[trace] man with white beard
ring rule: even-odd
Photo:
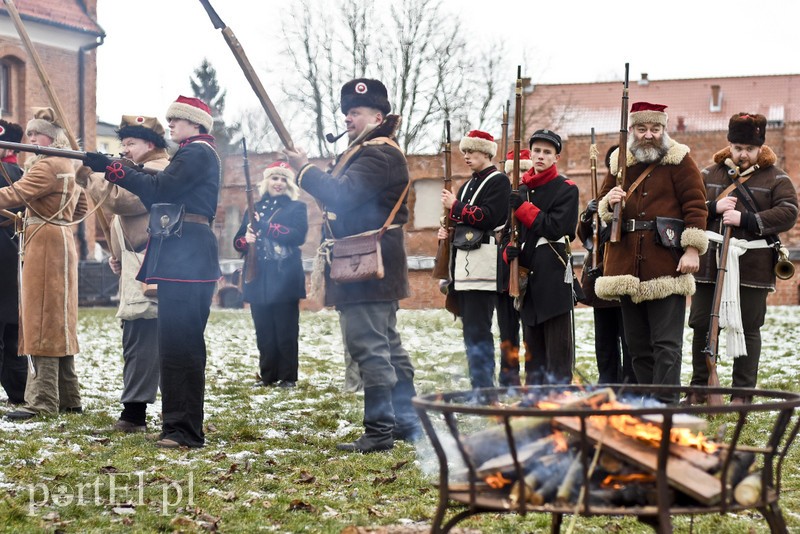
[[[672,140],[665,131],[668,117],[664,105],[636,102],[631,107],[625,183],[617,185],[619,162],[618,151],[610,156],[611,165],[600,192],[599,215],[610,223],[615,204],[622,202],[621,216],[622,234],[619,241],[607,245],[604,263],[604,275],[597,280],[595,289],[599,298],[621,301],[625,335],[637,380],[641,384],[679,386],[686,298],[695,292],[693,273],[698,270],[700,254],[705,253],[709,242],[705,233],[707,212],[705,190],[701,173],[689,154],[689,148]],[[663,392],[656,397],[663,402],[677,403],[679,394]]]

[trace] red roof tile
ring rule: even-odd
[[[95,20],[85,13],[80,0],[16,0],[15,5],[23,20],[31,20],[47,24],[98,35],[104,35],[105,33]],[[4,16],[8,16],[4,4],[0,3],[0,12]]]
[[[633,79],[629,84],[629,105],[640,100],[668,105],[669,131],[676,131],[681,121],[687,131],[726,131],[730,115],[739,112],[761,113],[775,123],[800,122],[800,75],[787,75],[660,80],[649,80],[645,83]],[[593,126],[599,134],[619,131],[622,81],[600,83],[535,85],[533,91],[527,96],[526,109],[530,117],[527,123],[537,128],[549,127],[564,135],[587,135]],[[718,86],[720,105],[713,111],[711,105],[714,86]],[[550,124],[545,124],[545,117],[550,117]]]

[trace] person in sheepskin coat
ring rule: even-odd
[[[596,282],[595,291],[599,298],[621,301],[625,334],[637,380],[641,384],[679,386],[686,297],[695,293],[695,282],[692,274],[698,270],[700,255],[706,252],[709,240],[705,234],[707,212],[705,190],[699,169],[689,155],[690,148],[673,140],[666,134],[667,116],[664,105],[637,102],[631,106],[626,179],[621,187],[616,184],[619,161],[618,152],[611,156],[611,168],[600,190],[599,215],[607,222],[612,220],[614,207],[619,202],[623,203],[621,211],[622,235],[618,242],[607,244],[603,275]],[[685,227],[679,239],[679,248],[666,247],[657,241],[656,217],[679,219]],[[674,403],[678,401],[678,393],[661,392],[655,396],[663,402]],[[641,177],[637,187],[631,187]]]
[[[0,190],[0,208],[19,206],[19,193],[27,204],[24,236],[24,265],[21,276],[20,330],[18,352],[31,358],[32,371],[28,373],[24,406],[5,415],[10,420],[26,420],[41,414],[82,411],[79,382],[75,370],[74,355],[79,352],[77,333],[78,305],[78,258],[70,222],[81,217],[86,211],[86,200],[75,182],[73,162],[65,158],[38,155],[26,161],[24,175],[14,186]],[[63,149],[70,146],[65,131],[51,108],[34,108],[34,117],[27,125],[26,134],[31,144]]]
[[[791,179],[784,170],[776,166],[777,156],[766,143],[767,118],[762,115],[739,113],[731,117],[727,136],[730,145],[714,154],[714,164],[703,170],[708,200],[708,226],[718,240],[725,231],[725,226],[732,227],[733,248],[738,250],[734,256],[729,254],[726,280],[733,280],[734,268],[738,274],[738,289],[725,294],[738,295],[738,299],[730,299],[736,305],[729,308],[734,315],[720,314],[728,341],[726,345],[728,360],[733,362],[732,387],[756,388],[761,346],[761,328],[765,320],[767,295],[775,289],[776,276],[774,268],[778,255],[774,247],[778,242],[778,234],[789,230],[796,224],[798,212],[797,193]],[[701,257],[700,268],[696,274],[697,292],[692,299],[689,324],[693,331],[692,353],[693,369],[691,385],[704,386],[708,384],[708,372],[705,353],[712,305],[716,288],[718,245],[712,242],[706,255]],[[739,168],[741,188],[731,189],[730,163]],[[696,395],[688,395],[686,403],[701,403],[707,399]],[[747,403],[751,398],[733,395],[730,404]],[[745,246],[749,247],[739,256],[739,252]]]

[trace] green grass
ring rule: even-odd
[[[437,506],[435,464],[427,439],[418,450],[402,442],[387,454],[357,455],[338,452],[334,445],[359,436],[362,396],[342,392],[343,372],[341,339],[335,312],[303,313],[301,320],[301,376],[297,389],[252,388],[258,365],[252,323],[246,311],[213,311],[207,333],[209,351],[206,397],[207,446],[201,450],[158,450],[151,435],[117,435],[106,431],[119,415],[121,382],[120,329],[111,309],[80,309],[81,352],[77,360],[86,414],[58,416],[21,424],[0,421],[0,532],[210,532],[302,532],[339,533],[351,526],[394,532],[416,532],[428,529]],[[469,388],[459,326],[445,311],[402,311],[399,316],[401,333],[417,367],[417,385],[421,394]],[[800,381],[794,346],[774,341],[797,328],[798,308],[770,308],[765,344],[763,386],[797,391]],[[549,530],[549,515],[482,514],[459,523],[460,528],[487,533],[540,532]],[[768,533],[767,525],[757,512],[719,516],[695,516],[692,527],[694,533]],[[783,472],[782,508],[790,531],[800,532],[800,454],[794,446]],[[578,367],[589,380],[597,379],[591,349],[591,310],[577,311]],[[653,532],[631,518],[577,518],[575,532]],[[742,441],[763,443],[767,421],[756,418]],[[158,431],[158,404],[148,410],[150,433]],[[675,532],[689,532],[691,518],[674,517]],[[719,373],[724,383],[730,375],[730,366],[723,362]],[[684,379],[688,380],[688,355],[684,364]],[[570,518],[565,516],[564,533]]]

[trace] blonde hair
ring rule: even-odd
[[[297,200],[299,197],[299,189],[294,180],[294,173],[281,167],[268,167],[263,174],[263,178],[258,187],[260,197],[262,197],[268,193],[268,184],[270,176],[277,174],[285,177],[287,186],[285,195],[289,197],[292,200]]]

